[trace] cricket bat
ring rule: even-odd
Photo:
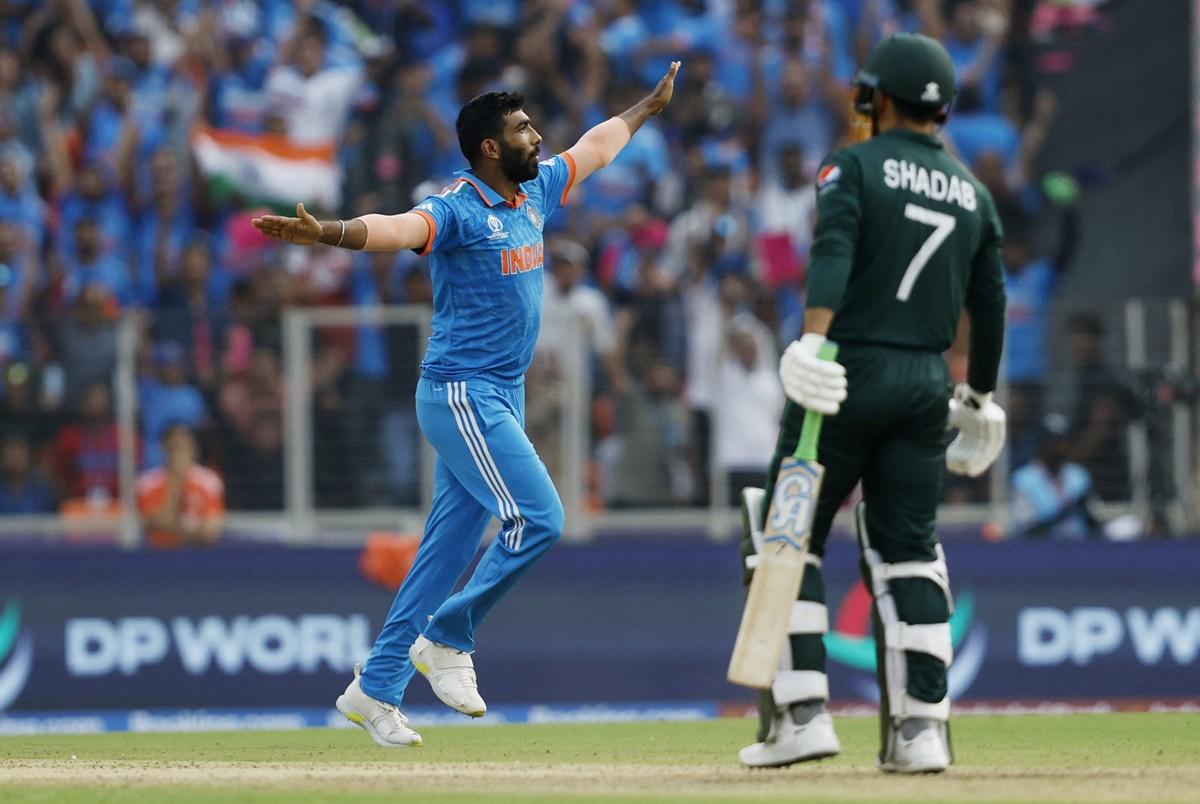
[[[825,469],[817,461],[817,450],[823,415],[807,410],[797,447],[791,459],[783,462],[778,474],[764,528],[763,548],[750,585],[740,626],[727,673],[729,682],[757,689],[769,689],[779,667],[793,605],[801,587],[815,510]],[[826,360],[835,360],[838,346],[828,341],[820,350],[819,357]]]

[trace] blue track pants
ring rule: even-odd
[[[433,503],[414,564],[398,592],[362,673],[361,686],[370,697],[399,705],[414,670],[407,651],[421,632],[430,640],[471,652],[476,628],[490,610],[561,535],[564,517],[561,502],[545,467],[524,431],[524,381],[507,383],[478,379],[453,383],[423,379],[418,383],[416,411],[420,428],[437,453]],[[501,532],[485,553],[463,589],[450,594],[477,551],[485,527],[493,516],[501,522]]]

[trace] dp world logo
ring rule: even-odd
[[[878,701],[879,695],[876,677],[876,655],[871,620],[872,598],[860,580],[850,590],[840,604],[832,630],[824,638],[827,653],[833,660],[870,674],[870,676],[855,676],[853,686],[862,698]],[[948,671],[948,691],[951,698],[957,698],[971,686],[981,668],[986,651],[987,639],[986,629],[982,622],[972,626],[973,614],[973,597],[968,591],[956,597],[955,610],[950,621],[952,643],[954,648],[954,660]]]
[[[0,617],[0,711],[4,710],[14,702],[24,688],[32,668],[33,654],[32,638],[27,634],[20,634],[21,616],[20,602],[15,599],[9,598]]]

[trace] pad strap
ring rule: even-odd
[[[944,697],[940,702],[930,703],[914,698],[905,691],[890,690],[890,694],[894,696],[899,692],[899,697],[893,697],[889,700],[900,702],[899,711],[893,711],[891,716],[901,719],[917,717],[930,719],[944,722],[949,720],[951,712],[951,702],[949,696]]]
[[[829,696],[828,679],[825,673],[818,671],[779,670],[775,675],[771,690],[777,708],[801,701],[816,699],[827,700]]]
[[[877,552],[872,550],[872,555],[868,560],[874,585],[876,589],[886,585],[889,580],[900,578],[921,578],[937,584],[942,590],[946,598],[949,610],[952,614],[954,608],[942,546],[938,543],[935,547],[937,557],[932,561],[910,561],[891,564],[883,563]],[[863,544],[864,552],[869,549]]]
[[[885,625],[885,642],[887,648],[904,651],[915,651],[932,655],[948,666],[951,664],[953,655],[951,633],[949,623],[923,624],[913,625],[898,621]]]
[[[827,607],[820,602],[799,600],[794,603],[789,625],[788,633],[792,635],[812,634],[824,635],[828,630],[828,614]]]
[[[863,557],[869,569],[875,608],[883,627],[884,647],[882,681],[888,691],[889,719],[894,723],[906,718],[922,717],[945,722],[950,716],[950,700],[948,695],[935,704],[921,701],[908,694],[905,651],[916,651],[936,657],[948,667],[952,660],[953,649],[949,623],[923,624],[909,624],[900,619],[888,581],[898,578],[921,578],[937,584],[944,594],[952,610],[947,570],[941,545],[936,545],[936,560],[927,562],[912,561],[886,565],[878,552],[870,547],[865,518],[865,504],[860,503],[856,512],[859,539]]]
[[[810,553],[806,553],[805,558],[805,563],[818,569],[822,567],[822,558],[814,555]],[[744,564],[746,568],[751,570],[755,569],[760,562],[761,558],[758,554],[746,556]]]

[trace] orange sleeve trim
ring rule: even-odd
[[[411,210],[423,217],[428,223],[430,230],[428,238],[422,249],[419,253],[419,256],[424,256],[431,253],[437,233],[437,223],[431,214],[424,210],[418,209]]]
[[[576,176],[576,165],[573,157],[566,151],[561,154],[568,167],[568,179],[561,196],[560,202],[560,206],[566,206],[568,199],[568,195],[574,184]]]

